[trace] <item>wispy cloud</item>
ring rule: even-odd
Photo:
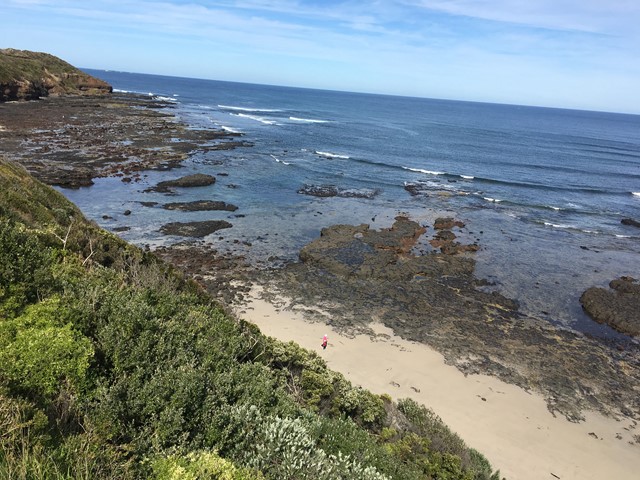
[[[525,25],[532,27],[565,30],[572,30],[613,35],[621,30],[635,32],[640,14],[640,3],[634,0],[539,0],[533,1],[511,0],[417,0],[404,3],[454,15],[465,16],[487,20]]]

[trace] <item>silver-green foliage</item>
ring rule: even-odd
[[[327,454],[318,444],[312,433],[318,427],[317,423],[321,421],[317,416],[309,414],[296,418],[273,416],[263,416],[258,407],[246,405],[234,408],[233,416],[235,420],[245,425],[244,431],[249,441],[243,443],[246,447],[242,453],[241,462],[265,473],[268,478],[281,479],[300,479],[329,480],[346,479],[371,480],[383,480],[388,478],[372,466],[364,465],[347,455],[338,452],[337,455]]]

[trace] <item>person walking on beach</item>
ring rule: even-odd
[[[323,337],[321,347],[322,345],[323,350],[326,349],[328,342],[328,336],[325,334]]]

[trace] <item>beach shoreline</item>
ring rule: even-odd
[[[550,412],[544,399],[539,393],[529,392],[491,376],[479,374],[465,375],[454,366],[446,364],[442,355],[428,346],[399,338],[388,328],[376,323],[370,325],[374,335],[348,335],[323,322],[305,319],[305,308],[291,306],[291,300],[277,295],[274,301],[264,299],[262,287],[254,287],[241,305],[236,305],[235,312],[241,318],[258,326],[264,334],[282,341],[292,341],[321,355],[331,369],[338,371],[353,383],[378,394],[388,393],[393,399],[411,398],[434,410],[452,430],[459,434],[468,445],[481,451],[506,478],[523,480],[549,478],[594,480],[603,478],[634,479],[640,468],[640,457],[634,437],[640,430],[633,419],[622,417],[616,419],[594,412],[584,412],[585,420],[577,424]],[[320,345],[323,334],[329,336],[329,347],[324,351]]]

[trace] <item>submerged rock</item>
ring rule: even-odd
[[[450,230],[454,227],[464,228],[465,224],[462,222],[454,219],[450,217],[440,217],[435,219],[434,225],[434,229],[439,230]]]
[[[191,211],[214,211],[218,210],[229,211],[235,211],[239,208],[235,205],[231,204],[222,201],[200,200],[199,201],[187,202],[182,202],[168,203],[163,205],[164,209],[172,210]]]
[[[206,221],[182,222],[174,222],[163,225],[160,229],[161,232],[166,235],[172,235],[192,237],[203,237],[219,230],[232,227],[232,224],[223,220],[210,220]]]
[[[604,323],[621,332],[635,336],[640,335],[640,286],[634,278],[624,277],[611,281],[609,285],[612,290],[596,287],[591,287],[582,294],[580,301],[585,312],[598,323]]]
[[[333,185],[312,185],[306,184],[297,190],[297,193],[307,195],[319,197],[332,197],[355,198],[372,198],[378,194],[380,190],[374,189],[340,188]]]
[[[640,228],[640,221],[635,220],[630,218],[625,218],[621,220],[621,223],[624,225],[632,226]]]

